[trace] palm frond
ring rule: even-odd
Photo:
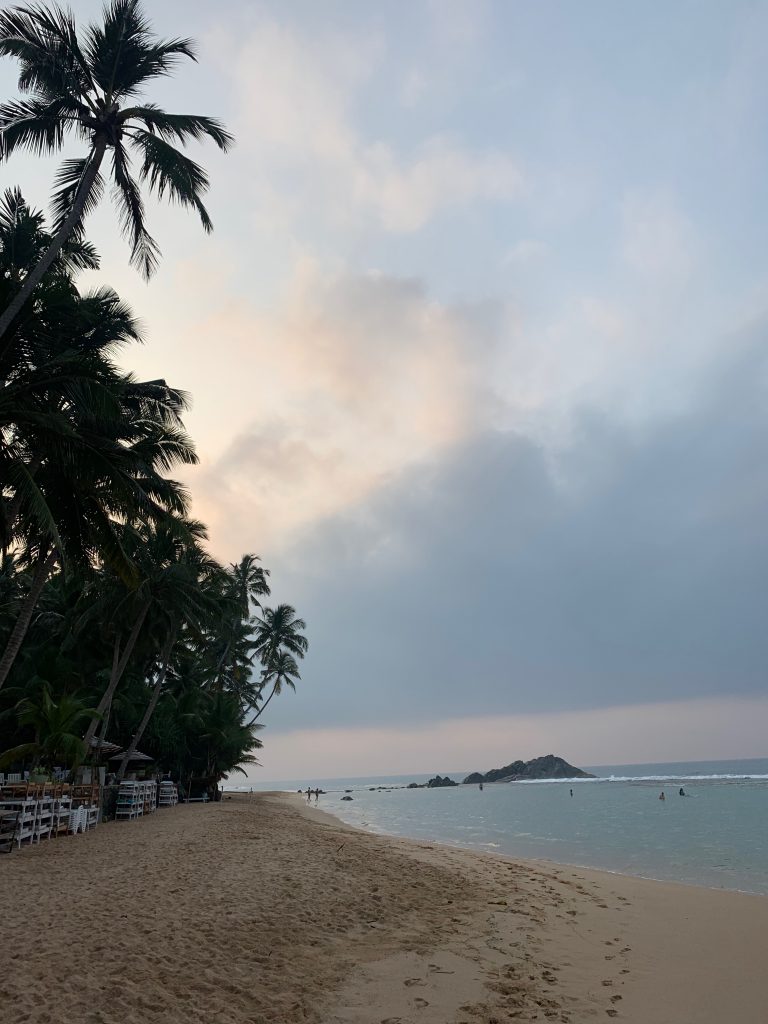
[[[49,97],[66,93],[74,98],[82,90],[83,72],[69,43],[70,33],[75,28],[71,14],[39,5],[31,5],[25,8],[17,7],[0,13],[0,54],[16,58],[20,63],[19,88],[23,91],[36,90]]]
[[[131,174],[128,156],[121,144],[113,148],[113,170],[115,184],[112,191],[113,198],[118,206],[121,232],[131,242],[131,254],[130,261],[148,281],[157,268],[159,260],[159,247],[146,229],[144,221],[145,211],[139,188]]]
[[[65,160],[55,175],[55,191],[52,198],[51,205],[55,220],[54,230],[58,229],[71,211],[78,193],[82,181],[92,158],[90,154],[83,158]],[[83,210],[83,219],[97,206],[104,192],[104,180],[98,173],[86,198]]]
[[[172,201],[197,210],[204,228],[209,233],[212,229],[212,223],[200,197],[207,191],[209,184],[208,177],[202,167],[159,137],[141,129],[134,129],[130,135],[143,154],[143,162],[140,173],[143,180],[148,181],[151,190],[161,198],[167,194]]]
[[[37,156],[52,152],[60,148],[63,143],[65,131],[70,124],[66,103],[60,100],[45,102],[35,98],[27,100],[10,100],[0,105],[0,159],[5,160],[17,149],[26,149]]]
[[[94,79],[109,101],[134,94],[148,81],[171,73],[181,58],[196,59],[192,42],[188,39],[158,40],[151,31],[150,24],[143,14],[138,0],[111,0],[104,10],[102,25],[90,25],[84,37],[84,53],[92,70]]]
[[[100,258],[94,245],[83,238],[77,237],[70,237],[63,245],[59,258],[62,268],[67,272],[83,270],[97,270],[100,265]]]
[[[225,128],[222,122],[217,119],[199,115],[170,114],[153,104],[146,104],[139,107],[128,108],[123,113],[127,123],[133,119],[141,121],[149,132],[157,135],[167,141],[174,140],[185,142],[189,140],[203,141],[206,137],[212,139],[219,148],[226,152],[234,142],[234,138]]]

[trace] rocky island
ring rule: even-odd
[[[471,784],[543,779],[594,778],[595,776],[573,766],[562,758],[552,754],[526,761],[519,760],[503,767],[491,770],[485,773],[474,772],[463,779],[463,784]]]
[[[457,786],[460,784],[458,783],[448,777],[442,777],[437,775],[426,783],[419,784],[417,783],[411,783],[405,788],[439,788]]]

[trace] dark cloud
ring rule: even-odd
[[[294,599],[309,622],[312,647],[299,700],[284,699],[270,721],[273,730],[318,725],[413,723],[436,717],[572,709],[700,696],[767,693],[768,631],[766,627],[768,470],[765,457],[768,421],[768,361],[761,335],[758,344],[746,344],[711,376],[687,411],[639,431],[591,414],[582,416],[572,445],[555,459],[529,439],[510,433],[485,433],[438,462],[411,470],[350,515],[330,520],[313,531],[274,574],[282,592]]]

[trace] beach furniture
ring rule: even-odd
[[[87,812],[84,806],[74,807],[70,812],[68,826],[69,833],[75,835],[81,832],[85,832],[87,825]]]
[[[121,820],[132,820],[141,816],[154,812],[157,806],[157,781],[153,780],[124,780],[119,786],[116,809],[116,819]]]
[[[35,802],[36,803],[33,835],[33,842],[38,843],[44,838],[50,838],[52,832],[53,816],[53,797],[47,796],[38,796]]]
[[[19,814],[18,811],[6,811],[0,810],[0,852],[4,853],[8,853],[12,852],[14,845]]]
[[[37,807],[38,801],[26,794],[8,795],[4,793],[0,798],[0,815],[15,815],[15,824],[13,841],[19,848],[23,842],[36,842]],[[37,837],[39,841],[39,832]]]
[[[139,797],[139,790],[138,783],[134,781],[122,781],[119,787],[116,808],[116,820],[131,820],[140,816],[143,812],[143,805]]]
[[[163,780],[160,784],[158,798],[158,807],[165,807],[176,806],[178,802],[178,790],[176,784],[168,780]]]
[[[68,787],[61,786],[55,787],[53,798],[53,809],[52,836],[66,835],[69,830],[69,821],[71,813],[71,806],[72,802]]]

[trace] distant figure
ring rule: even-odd
[[[479,784],[479,791],[483,791],[483,783],[482,780]]]
[[[319,796],[320,792],[319,788],[315,788],[315,802],[317,803],[319,799]]]
[[[665,801],[665,795],[663,790],[660,794],[658,799],[662,801]]]
[[[683,787],[682,786],[679,790],[679,796],[683,797],[687,795],[686,794]]]
[[[570,792],[570,797],[573,798],[573,790],[571,787]]]
[[[310,787],[308,787],[306,793],[307,797],[307,801],[310,802],[311,798],[312,791],[311,791]]]
[[[249,799],[252,798],[253,793],[253,789],[251,788],[250,787],[249,794]]]

